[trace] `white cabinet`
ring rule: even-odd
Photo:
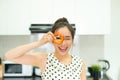
[[[75,0],[53,0],[52,2],[52,6],[53,16],[54,20],[59,18],[64,17],[68,18],[69,22],[74,23],[75,23],[75,14],[74,16],[75,12]]]
[[[55,20],[61,17],[67,17],[70,23],[75,23],[76,25],[77,30],[77,34],[85,35],[98,34],[108,34],[110,31],[110,0],[10,0],[12,1],[6,0],[0,0],[0,35],[19,35],[30,34],[29,28],[31,23],[54,23]]]
[[[32,4],[32,13],[31,11],[32,15],[32,19],[31,17],[32,21],[32,22],[39,23],[55,23],[53,22],[59,18],[64,17],[65,17],[69,19],[69,20],[73,20],[70,22],[74,23],[72,21],[76,22],[74,20],[74,15],[75,17],[74,12],[75,9],[73,8],[75,7],[74,2],[76,1],[72,0],[31,0],[33,1]]]
[[[110,14],[110,0],[46,0],[42,1],[38,0],[36,0],[32,2],[32,22],[43,23],[52,23],[57,19],[63,17],[69,18],[68,19],[70,23],[75,23],[77,28],[76,33],[82,35],[100,35],[109,34],[110,32]]]
[[[52,0],[32,0],[31,11],[31,22],[34,23],[53,23],[52,18],[53,17],[52,10]]]
[[[110,12],[111,14],[110,7],[110,0],[52,0],[52,9],[53,13],[52,18],[54,18],[54,20],[60,17],[64,17],[69,18],[67,19],[71,22],[69,23],[75,23],[76,25],[76,33],[82,35],[100,35],[109,34],[110,32],[110,22],[111,20],[110,15],[111,17]]]
[[[110,0],[75,0],[75,10],[76,20],[77,34],[85,35],[98,34],[96,35],[103,34],[109,34],[110,32],[110,19],[111,21],[110,15],[111,17],[110,12],[111,14],[110,9]]]
[[[31,2],[28,0],[0,0],[0,35],[17,35],[28,34],[30,33],[28,29],[30,25],[30,10]]]

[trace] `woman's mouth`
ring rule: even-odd
[[[59,50],[62,52],[66,52],[67,48],[68,47],[59,47]]]

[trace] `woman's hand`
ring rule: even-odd
[[[45,44],[49,42],[52,42],[53,40],[54,34],[53,33],[49,31],[50,32],[48,32],[45,34],[43,36],[40,40],[40,42],[39,40],[40,44],[44,45]]]

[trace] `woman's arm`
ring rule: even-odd
[[[37,61],[40,60],[40,56],[38,59],[37,55],[38,56],[40,55],[38,53],[34,54],[33,52],[33,54],[29,54],[29,51],[33,49],[38,47],[40,45],[39,42],[33,42],[31,43],[19,46],[10,50],[5,54],[5,58],[10,61],[14,61],[14,62],[22,64],[26,64],[30,65],[37,66]]]
[[[87,80],[86,77],[86,66],[83,60],[82,71],[82,72],[80,76],[81,78],[81,80]]]
[[[12,60],[13,59],[18,58],[28,53],[29,53],[29,51],[39,46],[39,42],[33,42],[31,43],[19,46],[8,51],[5,55],[5,56],[8,60]]]
[[[37,67],[38,63],[38,62],[41,63],[38,61],[41,61],[41,59],[45,58],[46,54],[40,53],[41,52],[34,54],[29,54],[29,50],[30,52],[31,50],[43,45],[47,43],[47,42],[51,42],[52,41],[52,37],[51,34],[53,33],[49,32],[44,35],[43,36],[39,41],[34,42],[27,44],[19,46],[8,51],[5,55],[6,59],[12,61],[23,64],[36,65]]]

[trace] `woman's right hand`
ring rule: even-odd
[[[45,34],[43,36],[39,41],[41,45],[43,45],[49,42],[53,42],[54,33],[53,35],[53,33],[49,31],[50,32],[48,32]]]

